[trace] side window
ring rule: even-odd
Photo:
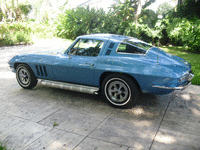
[[[92,57],[98,56],[100,51],[103,46],[104,42],[100,40],[90,39],[80,39],[71,49],[68,53],[70,53],[72,55],[87,56],[94,56]]]
[[[145,54],[146,52],[146,51],[139,48],[125,43],[121,43],[118,48],[117,51],[117,52],[121,53],[125,53],[140,54]]]

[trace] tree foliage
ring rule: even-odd
[[[157,21],[157,19],[158,15],[152,10],[148,9],[143,9],[140,15],[139,19],[139,23],[142,24],[147,24],[150,28],[154,28]]]
[[[57,13],[64,9],[67,4],[67,0],[62,0],[62,3],[59,3],[58,0],[0,0],[0,21],[5,22],[24,21],[28,20],[29,19],[33,19],[39,22],[44,21],[50,20],[55,18]],[[32,14],[32,17],[28,16],[28,15]]]
[[[177,44],[191,47],[191,51],[199,53],[200,51],[200,20],[190,21],[188,19],[184,18],[174,18],[168,25],[166,29],[169,37],[175,44]]]
[[[32,0],[36,3],[22,3],[23,0],[18,3],[18,0],[0,0],[1,4],[4,3],[0,8],[0,20],[11,21],[23,21],[27,19],[30,11],[35,11],[35,19],[41,23],[26,22],[24,23],[20,22],[11,24],[7,23],[1,25],[0,36],[1,45],[10,45],[23,42],[26,43],[26,39],[30,40],[31,35],[35,35],[43,37],[51,37],[54,35],[65,38],[75,39],[77,36],[85,34],[102,33],[109,33],[126,35],[135,37],[143,40],[147,42],[152,42],[152,44],[156,43],[160,39],[161,44],[168,44],[188,46],[191,48],[190,51],[200,53],[200,21],[197,9],[199,6],[199,1],[191,0],[179,0],[181,4],[177,8],[167,12],[172,8],[167,6],[167,3],[162,5],[158,8],[157,14],[152,11],[153,10],[144,9],[150,4],[154,2],[154,0],[146,0],[146,2],[143,6],[139,4],[141,0],[127,0],[123,3],[119,2],[119,4],[112,7],[111,11],[106,12],[102,9],[98,9],[86,7],[79,7],[75,9],[68,9],[61,13],[59,15],[53,22],[50,21],[55,11],[51,5],[53,5],[52,0]],[[157,19],[158,14],[165,14],[164,19]],[[138,12],[138,7],[142,8],[139,16],[135,16]],[[64,10],[64,6],[57,5],[59,9]],[[41,22],[47,22],[44,24]]]
[[[117,31],[118,29],[119,18],[113,15],[107,14],[102,10],[104,9],[98,9],[86,7],[77,7],[79,8],[66,10],[64,14],[60,14],[57,21],[57,35],[64,38],[71,38],[73,39],[80,35],[86,34],[97,33],[115,33],[116,29]]]
[[[143,4],[142,9],[145,9],[153,3],[156,1],[154,0],[146,0],[144,6]]]
[[[140,15],[142,11],[142,9],[144,9],[150,5],[151,4],[155,2],[155,0],[146,0],[144,5],[142,5],[141,0],[125,0],[124,3],[123,3],[119,1],[119,4],[112,7],[114,11],[116,16],[118,16],[118,17],[123,19],[123,21],[129,21],[137,23]]]
[[[31,11],[32,7],[30,4],[23,3],[22,1],[18,2],[18,0],[0,0],[1,5],[0,6],[0,21],[4,21],[5,22],[10,21],[8,22],[18,21],[23,19],[27,17],[28,13]]]
[[[178,6],[177,12],[176,16],[178,17],[182,17],[182,18],[186,17],[187,19],[191,19],[195,17],[200,19],[200,10],[199,12],[200,4],[200,0],[185,0],[184,2],[180,2],[180,4]]]
[[[169,12],[169,11],[173,9],[173,7],[167,2],[164,3],[158,6],[157,11],[156,11],[158,15],[166,16],[164,15]]]

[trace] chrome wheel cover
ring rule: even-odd
[[[31,79],[29,71],[25,68],[23,67],[24,68],[19,68],[18,71],[18,79],[20,83],[24,86],[28,86],[30,83]]]
[[[105,86],[105,94],[108,100],[113,104],[118,106],[122,106],[129,102],[129,101],[131,97],[131,91],[129,85],[123,80],[119,78],[113,78],[108,81],[107,82]]]

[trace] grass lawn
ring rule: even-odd
[[[179,46],[177,47],[173,46],[169,47],[170,46],[164,46],[166,47],[161,47],[164,51],[172,54],[182,58],[184,59],[191,64],[193,74],[195,75],[193,79],[192,80],[192,84],[195,85],[200,85],[200,54],[194,54],[180,51],[183,49],[183,48]]]
[[[4,146],[2,146],[4,145],[0,143],[0,150],[6,150],[6,147]]]

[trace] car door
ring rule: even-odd
[[[54,75],[55,79],[56,80],[74,83],[88,85],[93,85],[94,81],[94,76],[95,70],[97,63],[96,64],[101,49],[103,49],[104,41],[100,40],[88,39],[79,39],[74,45],[72,48],[70,48],[66,54],[63,54],[57,57],[54,63],[53,68]]]

